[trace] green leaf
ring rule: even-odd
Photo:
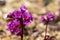
[[[44,0],[46,6],[47,5],[52,1],[50,0]]]

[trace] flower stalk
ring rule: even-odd
[[[22,17],[21,24],[22,25],[21,32],[21,40],[23,40],[23,30],[24,28],[23,19]]]
[[[46,38],[47,32],[48,24],[46,24],[45,34],[45,38]]]
[[[46,39],[47,31],[48,27],[48,23],[47,25],[46,23],[45,34],[44,40]]]

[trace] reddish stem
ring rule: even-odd
[[[21,31],[22,29],[21,36],[21,40],[23,40],[23,26],[22,28]]]
[[[22,24],[21,29],[21,40],[23,40],[23,34],[24,28],[23,19],[23,15],[21,19],[22,19],[21,22],[21,26]]]
[[[45,33],[45,38],[43,39],[46,39],[47,30],[48,26],[48,24],[46,24]]]

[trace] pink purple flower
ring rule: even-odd
[[[20,9],[19,11],[16,11],[12,14],[14,14],[15,18],[21,18],[22,13],[21,13]]]
[[[44,16],[41,16],[40,18],[40,22],[44,22],[45,20]]]
[[[40,21],[41,22],[49,22],[54,20],[57,19],[57,16],[54,14],[50,12],[46,12],[48,13],[44,16],[41,16]]]
[[[54,14],[50,12],[49,12],[46,14],[47,20],[51,21],[57,18],[58,17]]]
[[[13,18],[15,16],[11,13],[10,12],[7,16],[7,18]]]
[[[31,22],[31,20],[32,22],[34,18],[32,17],[33,16],[28,13],[24,13],[26,14],[23,14],[23,21],[25,25],[29,25]]]
[[[33,18],[32,15],[28,14],[30,13],[26,11],[28,9],[24,6],[23,6],[19,9],[21,10],[14,10],[11,14],[10,12],[7,16],[7,18],[11,18],[13,20],[11,20],[7,23],[8,27],[8,30],[17,35],[18,34],[21,32],[21,28],[22,26],[21,25],[25,25],[25,26],[31,23],[32,20],[33,22]],[[23,23],[24,24],[22,24],[22,23]]]
[[[11,24],[9,27],[8,25],[8,30],[12,32],[13,32],[14,28],[13,24],[12,26]]]
[[[34,19],[32,15],[31,14],[29,18],[32,22]]]
[[[20,29],[19,28],[15,28],[13,32],[15,35],[19,34],[20,33]]]
[[[25,25],[28,25],[32,22],[28,19],[26,19],[23,21]]]
[[[15,26],[20,24],[15,20],[13,21],[15,22],[10,21],[9,23],[8,21],[8,30],[12,32],[17,35],[19,32],[20,34],[20,29]],[[17,24],[12,24],[15,23]]]
[[[22,16],[23,16],[23,19],[28,19],[30,16],[29,12],[24,12]]]
[[[24,6],[21,6],[20,8],[22,12],[26,11],[28,9]]]
[[[15,26],[16,26],[20,25],[20,21],[17,19],[13,20],[13,23],[11,23]]]
[[[14,28],[13,24],[12,26],[12,21],[8,22],[8,30],[12,32]]]

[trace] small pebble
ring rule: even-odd
[[[6,1],[4,0],[0,0],[0,6],[4,6],[6,3]]]

